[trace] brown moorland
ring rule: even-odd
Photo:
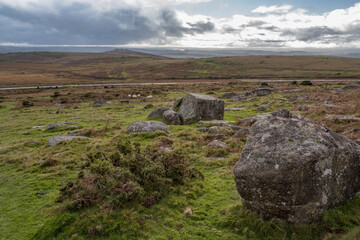
[[[142,82],[175,82],[226,81],[238,79],[360,79],[360,59],[331,57],[275,56],[218,57],[214,58],[190,59],[174,59],[126,50],[115,50],[110,52],[98,53],[77,53],[43,52],[16,53],[0,54],[0,87],[40,86],[75,84],[115,83]]]

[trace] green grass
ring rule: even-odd
[[[240,140],[235,140],[228,136],[224,140],[231,148],[226,154],[218,153],[225,158],[207,157],[207,149],[205,145],[210,141],[206,134],[195,131],[201,127],[194,124],[183,126],[169,126],[170,135],[159,133],[131,134],[126,136],[134,142],[139,142],[144,146],[159,142],[164,138],[172,139],[174,148],[180,148],[188,154],[191,167],[197,168],[205,178],[196,178],[186,181],[185,184],[172,187],[159,203],[150,208],[137,204],[129,204],[126,208],[100,209],[96,206],[77,211],[66,210],[59,200],[59,190],[64,183],[76,180],[81,168],[82,161],[90,151],[114,144],[115,140],[124,138],[126,129],[132,122],[146,120],[147,115],[157,107],[166,106],[178,97],[184,96],[185,92],[170,91],[165,94],[160,93],[154,108],[145,110],[144,106],[149,103],[131,103],[134,108],[119,104],[106,105],[99,108],[93,108],[91,102],[78,103],[80,109],[66,108],[59,114],[51,114],[59,108],[55,106],[39,106],[10,110],[16,106],[17,102],[2,102],[0,110],[0,184],[0,239],[144,239],[358,239],[360,232],[360,199],[357,198],[336,209],[328,211],[322,220],[308,225],[293,225],[277,220],[265,221],[243,208],[233,180],[232,167],[239,158],[244,142]],[[258,97],[255,101],[235,102],[226,100],[226,107],[244,107],[248,111],[225,111],[225,120],[237,121],[263,112],[255,109],[266,101],[271,101],[271,108],[264,112],[270,112],[280,108],[292,109],[295,104],[287,102],[281,103],[276,99],[287,97],[279,92],[265,97]],[[47,147],[47,138],[57,135],[65,135],[74,129],[61,128],[53,130],[40,131],[31,127],[66,121],[79,126],[76,130],[86,129],[91,130],[91,140],[77,140],[60,144],[53,147]],[[223,93],[214,86],[214,97]],[[189,215],[183,212],[189,207],[194,213]],[[314,88],[306,88],[310,93]],[[230,84],[228,90],[233,88]]]

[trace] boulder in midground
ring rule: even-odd
[[[187,97],[184,97],[179,108],[178,112],[183,119],[185,125],[193,121],[203,119],[209,119],[222,120],[224,116],[224,101],[215,98],[207,95],[198,94],[192,93],[188,93]]]
[[[293,223],[308,223],[321,217],[325,210],[337,206],[354,197],[360,189],[360,146],[345,137],[325,128],[300,119],[279,117],[268,114],[261,114],[255,117],[256,121],[251,127],[246,144],[239,160],[234,167],[234,172],[237,189],[246,208],[254,210],[265,218],[277,217]]]

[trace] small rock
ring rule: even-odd
[[[242,108],[225,108],[225,111],[245,111],[248,109]]]
[[[216,140],[213,141],[206,145],[207,147],[220,148],[226,148],[224,149],[228,148],[227,144],[223,142]]]
[[[82,136],[89,135],[90,131],[88,130],[80,130],[78,131],[70,132],[69,131],[68,136]]]
[[[48,139],[48,146],[52,146],[56,145],[61,142],[66,141],[71,141],[75,139],[88,139],[90,138],[79,136],[53,136]]]
[[[120,100],[120,102],[121,104],[126,103],[128,103],[126,104],[130,103],[130,100],[124,99],[122,100]]]
[[[250,128],[249,127],[243,128],[235,132],[233,136],[231,137],[241,139],[245,137],[247,137],[247,136],[249,133],[250,132]]]
[[[145,98],[149,100],[153,98],[153,96],[151,95],[150,95]]]
[[[182,123],[181,119],[178,113],[170,109],[166,111],[163,114],[163,118],[166,123],[170,125],[181,125]]]
[[[230,98],[238,96],[238,93],[232,92],[228,92],[230,93],[225,93],[218,98],[223,99],[230,99]]]
[[[243,101],[247,99],[247,97],[243,96],[233,96],[229,98],[231,101],[238,102]]]
[[[165,147],[161,146],[160,145],[159,150],[166,152],[169,152],[167,153],[172,152],[172,149],[169,147]]]
[[[128,105],[127,108],[136,108],[132,105]]]
[[[144,106],[144,110],[145,109],[153,108],[154,107],[153,104],[146,104],[148,105]]]
[[[259,110],[264,111],[270,107],[270,104],[265,104],[267,105],[262,105],[256,108]]]
[[[353,116],[349,115],[327,115],[326,114],[325,119],[329,120],[346,121],[360,121],[360,118],[358,117]]]
[[[253,95],[258,96],[263,96],[270,95],[272,93],[272,89],[270,88],[257,88],[259,89],[254,89],[252,92]]]
[[[235,122],[224,120],[214,120],[210,121],[200,121],[196,124],[203,125],[221,125],[234,123]]]
[[[201,129],[197,129],[197,131],[205,133],[209,131],[209,129],[207,128],[199,128]]]
[[[252,117],[248,117],[250,118],[245,118],[240,121],[242,125],[248,126],[252,126],[256,121],[256,119]]]
[[[165,112],[172,109],[166,107],[162,107],[157,109],[156,109],[149,114],[147,118],[150,118],[163,117],[164,112]]]
[[[106,101],[104,100],[95,100],[93,103],[93,107],[100,107],[106,104]]]
[[[184,212],[185,215],[192,215],[193,213],[193,212],[189,207],[187,208],[186,209]]]
[[[291,118],[291,112],[289,110],[285,109],[282,109],[275,111],[272,113],[271,113],[273,116],[285,118]]]
[[[217,126],[213,126],[209,128],[208,132],[211,134],[215,134],[219,133],[219,129],[221,129]]]
[[[360,85],[358,84],[349,84],[351,85],[347,85],[340,89],[345,90],[350,90],[359,89],[360,87]]]
[[[160,122],[156,121],[139,121],[134,123],[129,126],[126,132],[129,133],[144,132],[148,132],[163,131],[169,134],[169,132],[165,123]]]

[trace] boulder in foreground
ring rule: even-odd
[[[278,117],[280,114],[261,114],[255,117],[256,121],[252,126],[244,149],[239,160],[234,167],[234,172],[237,189],[242,198],[243,204],[246,208],[256,211],[265,218],[277,217],[293,223],[308,223],[321,217],[325,210],[337,206],[354,197],[360,189],[360,146],[345,137],[325,128],[297,118],[290,118]],[[288,117],[292,114],[284,114]]]
[[[193,121],[203,119],[218,120],[222,120],[224,116],[224,101],[215,98],[207,95],[198,94],[192,93],[188,93],[188,95],[181,100],[178,113],[182,116],[184,124],[191,123]]]
[[[163,131],[169,134],[169,132],[165,123],[160,122],[156,121],[137,121],[139,122],[135,122],[128,127],[127,132],[128,133],[144,132],[148,132]]]

